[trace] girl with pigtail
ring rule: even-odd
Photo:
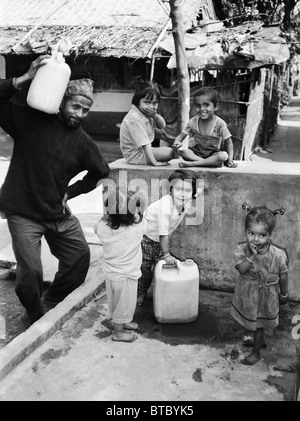
[[[155,137],[155,131],[164,129],[166,125],[164,118],[158,113],[158,106],[160,98],[161,89],[159,85],[152,81],[146,81],[139,77],[135,82],[135,92],[132,100],[132,104],[131,108],[124,118],[121,125],[120,132],[120,147],[123,155],[127,163],[137,165],[144,165],[163,166],[168,165],[168,161],[174,158],[174,150],[170,147],[151,147]]]
[[[231,308],[231,316],[245,328],[254,332],[254,339],[243,342],[245,346],[253,346],[252,352],[240,362],[247,365],[254,365],[260,358],[260,349],[266,347],[264,335],[266,329],[274,329],[279,323],[279,304],[286,304],[288,300],[288,257],[285,249],[271,242],[271,236],[275,226],[275,216],[279,214],[284,215],[284,208],[272,211],[264,206],[252,208],[244,202],[243,207],[247,212],[245,223],[245,229],[246,241],[238,244],[235,254],[235,267],[239,273],[236,285]]]
[[[108,307],[112,318],[113,328],[112,340],[120,342],[132,342],[138,337],[131,331],[136,331],[138,327],[137,323],[132,321],[136,307],[138,280],[141,275],[142,252],[141,243],[147,228],[147,219],[142,216],[145,209],[145,199],[141,196],[137,196],[137,192],[128,191],[125,196],[119,188],[117,191],[112,191],[104,201],[105,215],[94,225],[94,230],[99,238],[103,248],[103,262],[102,269],[105,276],[105,282],[107,295]]]

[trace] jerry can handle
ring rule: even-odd
[[[178,260],[176,260],[176,264],[168,264],[165,260],[161,260],[157,263],[160,263],[161,267],[165,269],[172,268],[178,268]]]

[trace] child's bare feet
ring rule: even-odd
[[[259,355],[252,353],[247,356],[247,357],[242,360],[241,361],[242,364],[251,366],[253,365],[260,360],[260,355]]]
[[[112,338],[113,341],[128,342],[132,342],[136,340],[137,338],[137,336],[136,335],[124,332],[119,332],[117,333],[113,333]]]
[[[254,345],[254,341],[252,339],[248,339],[243,342],[243,346],[248,347],[253,347]],[[266,348],[267,346],[267,345],[264,341],[261,346],[261,348]]]
[[[129,330],[138,330],[139,327],[137,323],[135,322],[128,322],[130,323],[125,323],[124,325],[124,329]]]
[[[180,161],[178,165],[179,165],[180,168],[189,167],[193,167],[194,165],[193,166],[193,161],[187,161],[181,160],[183,161]]]

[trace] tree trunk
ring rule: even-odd
[[[172,30],[175,47],[177,71],[178,85],[178,102],[177,125],[177,130],[179,134],[187,123],[189,119],[190,103],[190,85],[188,68],[186,58],[184,39],[184,32],[180,0],[170,0],[170,15],[172,22]]]
[[[213,3],[216,15],[219,20],[224,20],[228,17],[224,11],[223,2],[222,0],[213,0]]]
[[[293,11],[296,4],[296,0],[284,0],[285,7],[285,11],[282,25],[284,30],[286,30],[286,31],[290,30],[291,24],[291,16]]]

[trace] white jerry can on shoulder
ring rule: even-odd
[[[50,58],[45,59],[46,63],[38,69],[32,81],[31,82],[27,96],[27,104],[31,107],[49,114],[54,114],[58,113],[60,105],[69,81],[71,73],[71,69],[65,62],[62,52],[58,52],[57,54],[53,54]]]
[[[168,266],[164,260],[160,260],[156,265],[154,269],[153,288],[153,296],[154,316],[159,323],[188,323],[193,321],[198,317],[199,297],[199,270],[197,265],[191,258],[184,261],[177,260],[177,266]]]

